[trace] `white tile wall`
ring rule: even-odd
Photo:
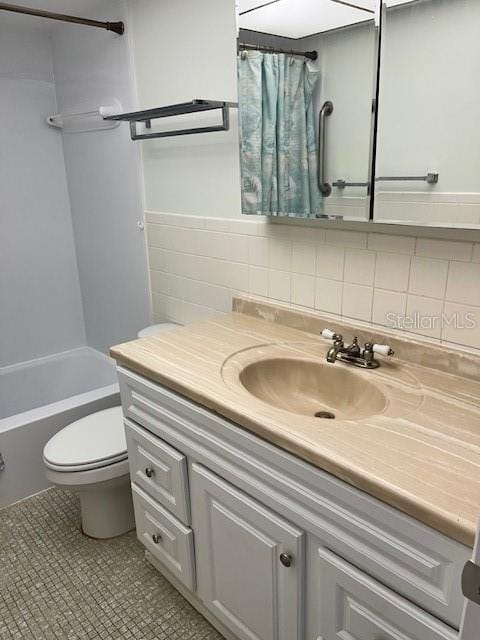
[[[407,316],[400,330],[480,352],[480,245],[467,241],[463,242],[377,233],[321,229],[303,226],[274,224],[263,218],[225,219],[192,217],[173,214],[146,213],[152,293],[156,321],[167,319],[186,323],[230,310],[232,294],[239,292],[260,296],[309,309],[313,309],[382,326],[392,327],[392,318]]]
[[[414,294],[440,299],[444,299],[446,286],[449,263],[445,260],[439,260],[414,256],[411,262],[409,291]]]
[[[410,274],[411,258],[410,254],[405,254],[387,253],[380,251],[376,254],[375,277],[375,288],[382,290],[404,292],[408,291],[408,286]]]
[[[343,281],[344,277],[345,259],[345,249],[342,247],[328,245],[324,244],[322,251],[318,251],[318,244],[317,246],[316,269],[316,274],[321,277],[326,279]]]
[[[342,304],[344,283],[340,281],[323,278],[316,278],[315,303],[315,309],[322,310],[326,312],[341,315],[342,311]]]
[[[344,279],[346,282],[372,286],[374,281],[375,271],[376,256],[375,252],[361,249],[346,249],[345,262]]]
[[[405,293],[401,293],[380,288],[375,288],[373,300],[372,321],[375,324],[383,326],[388,326],[389,322],[389,314],[402,315],[406,312],[407,295]]]
[[[433,222],[442,225],[454,220],[465,225],[478,225],[480,218],[480,193],[443,192],[435,190],[427,193],[418,192],[391,192],[381,191],[376,193],[376,221],[396,222],[423,221],[429,225]],[[441,245],[435,249],[442,252]]]

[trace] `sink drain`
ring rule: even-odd
[[[328,419],[335,419],[335,414],[332,413],[328,411],[319,411],[313,415],[317,418]]]

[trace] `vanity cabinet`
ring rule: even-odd
[[[271,444],[200,405],[121,366],[118,371],[127,437],[138,537],[148,550],[147,557],[228,637],[245,640],[456,640],[462,612],[461,571],[471,555],[471,549]]]

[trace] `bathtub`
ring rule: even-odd
[[[82,347],[31,361],[0,368],[0,508],[45,489],[49,486],[45,476],[42,454],[44,445],[52,436],[69,423],[93,412],[120,404],[114,361],[92,348]]]

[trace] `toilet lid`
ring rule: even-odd
[[[49,468],[62,471],[69,471],[93,469],[108,465],[127,458],[127,450],[121,406],[96,412],[72,423],[64,428],[49,440],[44,449],[44,461]]]

